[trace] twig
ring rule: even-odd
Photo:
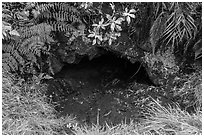
[[[142,63],[141,63],[138,69],[134,74],[135,75],[132,75],[130,79],[132,79],[139,71],[142,65]]]
[[[97,125],[99,126],[100,114],[100,108],[98,108],[97,111]]]

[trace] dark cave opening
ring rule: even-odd
[[[87,56],[82,58],[80,62],[77,64],[67,64],[63,67],[61,71],[54,76],[57,78],[62,78],[66,77],[67,72],[71,70],[73,70],[78,71],[76,72],[82,71],[81,75],[89,75],[92,77],[100,77],[108,75],[109,77],[116,78],[126,83],[134,82],[134,81],[141,84],[145,84],[151,86],[155,86],[155,84],[151,81],[145,68],[139,61],[134,63],[135,64],[132,63],[127,59],[118,56],[113,53],[109,52],[108,52],[104,54],[91,60],[90,61],[88,57]],[[83,70],[88,70],[86,71]]]

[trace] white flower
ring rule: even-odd
[[[99,20],[99,24],[95,24],[91,25],[98,28],[96,29],[101,29],[99,28],[105,29],[105,26],[109,25],[107,24],[103,24],[104,20],[104,18],[102,18],[100,22]]]
[[[111,18],[113,17],[108,14],[105,16],[110,20],[111,28],[112,33],[113,32],[115,28],[119,31],[123,30],[122,29],[120,25],[121,25],[122,21],[125,21],[123,20],[125,19],[121,18],[116,19],[116,17]]]
[[[97,41],[98,45],[100,42],[100,41],[104,40],[102,39],[102,35],[98,33],[100,32],[97,31],[97,28],[93,28],[95,29],[92,31],[89,30],[90,34],[89,33],[88,37],[94,37],[94,39],[92,45],[95,45]]]
[[[133,9],[131,9],[128,13],[128,9],[126,8],[125,7],[125,12],[123,14],[124,18],[125,16],[128,23],[129,24],[131,20],[131,18],[135,18],[135,17],[134,13],[137,12]]]

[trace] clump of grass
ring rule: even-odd
[[[150,109],[149,110],[148,116],[144,126],[143,130],[145,133],[145,134],[164,135],[197,135],[202,134],[202,112],[200,111],[198,111],[194,114],[190,114],[186,111],[185,110],[181,110],[179,106],[177,105],[176,105],[173,107],[169,106],[168,108],[162,106],[156,101],[155,100],[155,105]]]
[[[130,123],[126,124],[128,123],[121,122],[121,124],[115,125],[110,125],[106,123],[105,125],[98,125],[93,124],[88,126],[89,125],[79,126],[74,128],[75,131],[73,132],[77,135],[138,135],[143,134],[139,132],[139,127],[140,129],[139,125],[131,120]]]
[[[109,125],[107,124],[102,126],[100,125],[91,125],[77,126],[73,128],[74,130],[74,134],[79,135],[201,135],[202,133],[202,112],[198,111],[198,112],[194,114],[190,114],[187,112],[183,110],[181,110],[179,106],[173,107],[169,106],[168,108],[162,106],[157,102],[155,100],[155,103],[153,107],[148,110],[147,117],[139,123],[133,122],[133,120],[129,123],[128,124],[123,122],[121,124],[115,125]]]
[[[21,85],[15,84],[14,85],[15,77],[11,77],[12,75],[9,76],[8,74],[3,74],[2,89],[2,134],[5,135],[53,135],[66,134],[68,133],[64,130],[64,126],[69,123],[74,121],[74,119],[73,118],[68,116],[66,117],[57,118],[56,113],[53,106],[50,104],[46,102],[46,98],[41,90],[33,89],[30,88],[31,86],[25,83]]]

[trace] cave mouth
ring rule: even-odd
[[[105,79],[108,77],[109,80],[113,79],[117,79],[125,83],[129,83],[134,81],[141,84],[145,84],[150,86],[154,86],[154,84],[150,79],[146,70],[145,67],[142,66],[141,62],[138,61],[134,63],[131,63],[128,59],[120,57],[120,56],[115,54],[111,52],[106,52],[106,53],[94,58],[91,60],[89,60],[88,56],[83,57],[79,63],[75,64],[65,64],[61,71],[54,76],[56,78],[66,78],[67,74],[69,76],[68,72],[69,73],[73,73],[70,75],[77,77],[78,74],[80,78],[89,77],[100,79]]]
[[[129,61],[123,58],[119,57],[112,53],[107,53],[102,55],[91,60],[86,57],[82,58],[78,64],[67,64],[63,67],[61,71],[54,76],[55,79],[49,83],[48,90],[48,96],[50,96],[52,101],[56,104],[56,109],[59,113],[59,115],[74,115],[80,123],[90,124],[97,124],[98,115],[100,114],[99,118],[100,124],[110,123],[111,124],[118,124],[125,120],[128,124],[128,120],[137,116],[137,113],[141,113],[139,108],[135,106],[132,102],[136,101],[138,97],[135,92],[130,92],[127,90],[129,84],[136,81],[138,83],[147,85],[151,85],[151,82],[148,83],[148,77],[147,73],[145,69],[139,61],[133,64]]]

